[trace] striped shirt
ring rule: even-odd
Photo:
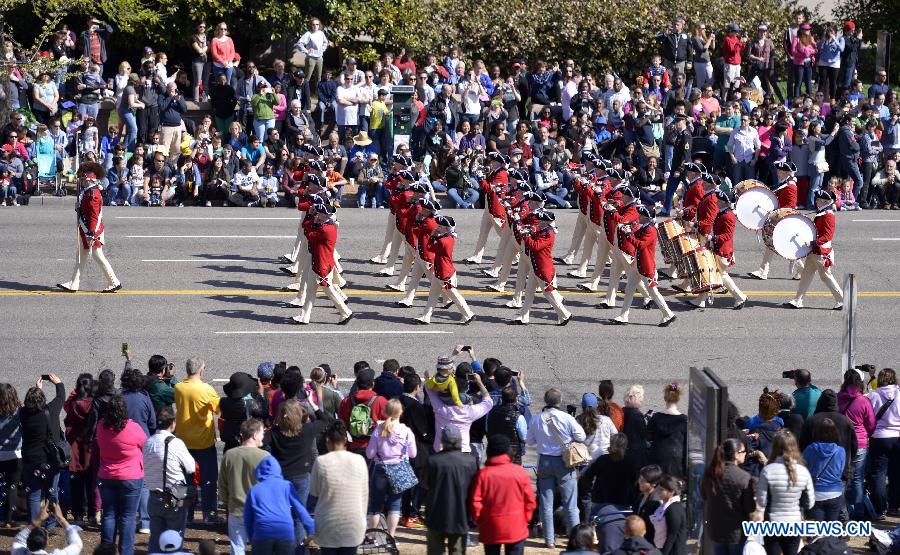
[[[166,437],[175,436],[166,430],[160,430],[148,439],[144,446],[143,454],[144,462],[144,484],[150,491],[161,490],[163,486],[163,463]],[[186,474],[193,474],[196,463],[182,440],[175,438],[169,442],[168,458],[166,462],[166,485],[171,486],[175,484],[187,484]]]

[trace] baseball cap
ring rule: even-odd
[[[272,379],[274,375],[274,363],[267,361],[258,365],[257,372],[257,377],[261,379],[268,380]]]
[[[164,553],[172,553],[177,551],[181,548],[183,541],[181,535],[175,530],[166,530],[160,535],[159,540],[160,551]]]
[[[583,393],[581,404],[582,408],[589,408],[587,407],[596,408],[598,405],[598,399],[596,395],[592,393]]]

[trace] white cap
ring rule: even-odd
[[[160,535],[159,540],[160,551],[164,553],[170,553],[178,551],[181,548],[183,540],[178,531],[174,530],[166,530]]]

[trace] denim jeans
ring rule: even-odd
[[[227,525],[228,533],[231,549],[231,555],[244,555],[246,548],[250,542],[245,527],[243,517],[239,517],[234,515],[229,514],[227,518]]]
[[[254,542],[252,546],[252,551],[253,555],[293,555],[294,551],[294,544],[291,542],[283,540],[263,540],[265,541]]]
[[[267,133],[269,129],[273,129],[275,126],[275,119],[260,120],[253,118],[253,127],[255,136],[259,138],[261,142],[265,141],[267,137]]]
[[[484,544],[484,551],[485,555],[500,555],[502,547],[506,555],[519,555],[523,554],[526,540],[524,539],[518,542],[507,544]]]
[[[665,198],[662,215],[668,215],[672,207],[674,196],[678,188],[681,178],[680,176],[670,175],[666,185],[665,194]]]
[[[358,204],[360,207],[364,207],[371,201],[373,209],[374,208],[383,204],[384,190],[383,184],[380,182],[372,186],[372,195],[369,194],[368,186],[364,185],[359,185],[358,194]]]
[[[320,115],[320,123],[325,124],[325,115],[328,107],[330,106],[333,112],[336,113],[336,109],[337,105],[336,101],[332,101],[329,103],[319,100],[317,106],[318,104],[318,108]]]
[[[29,514],[29,521],[35,520],[40,513],[40,506],[42,498],[57,501],[58,497],[59,468],[49,468],[47,464],[36,467],[27,465],[23,467],[22,477],[26,490],[27,502]]]
[[[815,206],[814,197],[814,193],[822,187],[824,176],[824,174],[818,172],[812,165],[810,168],[808,192],[806,201],[806,206],[810,208]]]
[[[198,464],[201,478],[199,493],[204,518],[208,517],[215,514],[217,506],[218,465],[217,454],[215,446],[204,449],[199,449],[188,450]]]
[[[565,468],[561,456],[539,455],[537,478],[537,486],[539,497],[540,514],[545,542],[550,544],[555,542],[555,534],[553,517],[554,511],[554,492],[558,487],[563,508],[566,512],[567,524],[566,533],[579,522],[577,487],[577,476],[575,470]]]
[[[851,519],[861,516],[862,509],[861,505],[864,495],[864,483],[866,468],[868,448],[858,448],[856,457],[852,460],[854,471],[851,481],[847,486],[845,492],[845,500],[847,505],[847,509]]]
[[[122,184],[112,184],[108,186],[107,191],[108,200],[111,205],[120,204],[129,200],[132,195],[132,187],[127,183]]]
[[[713,542],[713,555],[742,555],[745,541],[734,544],[718,543]]]
[[[835,521],[840,519],[840,510],[842,503],[842,495],[838,497],[822,501],[816,501],[814,507],[807,512],[807,519],[815,521]]]
[[[134,112],[120,112],[119,115],[120,121],[126,126],[125,150],[128,152],[133,152],[136,144],[137,135],[138,131],[137,122]]]
[[[800,96],[802,85],[805,84],[806,88],[806,93],[809,95],[813,94],[812,89],[812,63],[807,63],[802,65],[793,65],[793,86],[792,97]]]
[[[289,478],[288,479],[292,484],[297,493],[300,500],[306,508],[308,499],[310,487],[310,477],[309,473]]]
[[[117,533],[119,539],[118,543],[120,555],[133,555],[135,540],[135,523],[143,482],[143,478],[127,480],[99,479],[99,486],[101,494],[103,512],[101,528],[101,543],[114,543]]]
[[[369,132],[370,116],[359,115],[358,120],[359,130]]]
[[[474,188],[470,187],[461,192],[461,189],[452,188],[448,189],[447,194],[455,203],[457,208],[464,208],[466,209],[473,208],[480,198],[480,192]]]
[[[84,118],[89,115],[96,120],[99,112],[100,103],[78,103],[78,110],[83,119]]]
[[[431,182],[433,189],[437,192],[447,192],[447,187],[439,181],[436,180]]]
[[[853,180],[853,192],[858,202],[862,202],[864,200],[860,198],[860,192],[863,185],[863,180],[860,169],[855,157],[843,157],[841,160],[841,174],[848,176]]]
[[[385,514],[399,514],[401,510],[402,493],[396,494],[391,492],[390,487],[383,464],[375,464],[371,472],[369,491],[368,515],[373,515],[381,513],[385,506],[387,507]]]
[[[896,508],[900,490],[900,438],[891,437],[887,438],[870,438],[868,458],[874,485],[873,497],[872,501],[877,515],[882,515],[890,508]],[[886,481],[890,481],[890,495],[888,488]]]
[[[213,64],[213,70],[214,79],[217,83],[218,79],[218,76],[222,74],[226,75],[227,82],[230,86],[235,68],[231,67],[227,68]]]
[[[148,553],[158,553],[161,551],[159,547],[159,538],[162,533],[167,530],[173,530],[177,531],[183,535],[186,527],[187,515],[187,511],[184,507],[171,509],[166,509],[164,505],[156,495],[151,495],[149,499],[147,507],[149,515],[149,523],[150,535],[148,547]]]
[[[17,188],[10,183],[7,187],[0,187],[0,202],[5,202],[8,198],[14,201],[17,197]]]
[[[755,178],[755,168],[749,161],[745,162],[740,161],[733,165],[732,176],[733,184],[735,185],[745,180]]]
[[[550,189],[542,191],[547,198],[549,202],[551,202],[560,208],[569,208],[571,205],[566,199],[569,192],[566,188],[560,187],[554,192]]]

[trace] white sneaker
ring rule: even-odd
[[[749,276],[753,277],[760,280],[767,280],[767,274],[758,269],[749,273]]]
[[[212,207],[212,205],[211,201],[206,201],[205,206],[208,207]]]
[[[14,201],[13,206],[17,207],[21,205],[18,202]]]
[[[138,530],[138,534],[150,534],[150,529],[148,528],[141,528]]]
[[[123,204],[123,206],[131,206],[130,202],[126,200]]]
[[[885,555],[890,552],[893,542],[888,532],[878,529],[873,529],[870,538],[870,545],[876,550],[879,555]]]

